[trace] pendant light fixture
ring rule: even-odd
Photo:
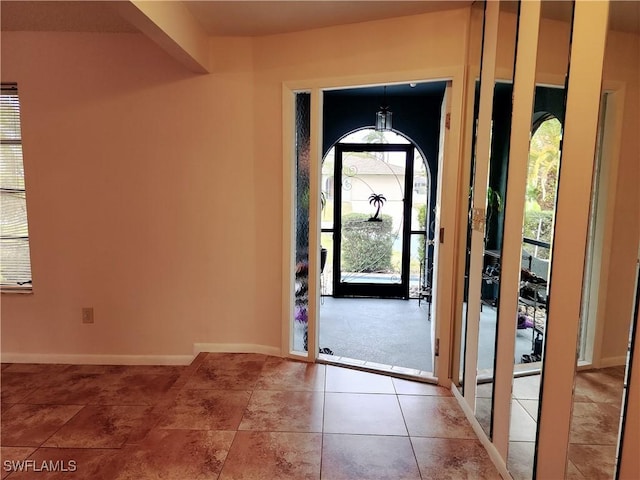
[[[376,114],[375,131],[392,131],[392,112],[390,111],[386,101],[386,86],[384,86],[383,101],[382,106],[381,104],[380,109]]]

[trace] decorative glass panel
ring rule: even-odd
[[[307,351],[308,317],[309,251],[309,218],[310,196],[310,115],[311,97],[310,93],[297,93],[295,104],[296,123],[295,142],[296,157],[295,170],[296,175],[295,186],[295,292],[293,322],[293,350],[299,352]]]

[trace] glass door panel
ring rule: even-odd
[[[637,107],[629,109],[628,102],[623,101],[625,89],[639,89],[640,22],[636,22],[635,34],[619,32],[619,18],[640,18],[640,6],[635,2],[611,2],[605,48],[605,65],[616,62],[627,65],[629,73],[622,77],[615,77],[621,84],[611,83],[613,68],[605,68],[601,95],[600,116],[592,185],[590,214],[579,335],[577,345],[577,357],[566,473],[565,478],[572,478],[576,471],[597,479],[638,478],[631,465],[638,471],[638,447],[627,443],[625,431],[637,439],[638,425],[630,411],[638,402],[629,403],[631,392],[640,390],[630,382],[630,377],[637,364],[637,336],[634,351],[634,321],[637,317],[638,299],[638,262],[640,252],[637,235],[615,235],[616,224],[625,226],[618,231],[638,231],[638,203],[625,200],[634,192],[637,200],[637,182],[623,180],[632,176],[630,168],[637,170],[637,158],[618,156],[617,151],[626,151],[634,141],[637,149],[637,135],[630,125],[637,125],[640,115]],[[624,448],[633,453],[625,459]],[[622,45],[629,46],[629,50],[623,50]]]
[[[411,210],[406,206],[411,205],[413,166],[413,145],[383,145],[341,144],[336,147],[336,173],[334,213],[334,249],[335,253],[333,279],[335,296],[359,296],[407,298],[409,293],[410,241],[407,227],[410,222]]]
[[[291,321],[292,333],[289,348],[292,353],[303,353],[308,351],[309,288],[309,228],[310,168],[309,159],[311,123],[311,94],[307,92],[297,92],[295,96],[295,158],[294,201],[295,223],[294,227],[295,237],[295,266],[293,274],[294,289],[293,294],[293,313]]]
[[[510,160],[509,151],[512,122],[513,79],[519,23],[517,15],[518,9],[517,3],[502,0],[499,7],[498,24],[498,38],[504,49],[496,61],[496,75],[493,94],[490,135],[489,161],[486,187],[471,194],[480,195],[484,204],[484,229],[481,282],[480,289],[480,311],[478,329],[476,408],[476,418],[489,438],[493,437],[494,395],[495,367],[497,351],[497,334],[501,318],[499,295],[501,290],[502,255],[507,174]],[[474,188],[481,187],[476,184]]]

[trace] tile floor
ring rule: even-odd
[[[572,473],[571,480],[594,480],[614,478],[621,413],[625,368],[621,366],[581,372],[577,374],[574,390],[574,404],[571,427],[569,451],[569,462]]]
[[[74,479],[111,480],[177,479],[181,480],[226,479],[496,479],[500,477],[448,389],[339,367],[303,363],[255,354],[200,354],[189,367],[3,364],[1,376],[1,479]],[[30,471],[7,471],[5,461],[31,459]],[[33,471],[34,466],[42,470],[45,465],[68,471]]]
[[[612,367],[596,370],[579,372],[576,376],[574,391],[574,400],[571,424],[567,480],[608,480],[614,478],[616,450],[620,421],[624,374],[624,367]],[[514,378],[509,453],[507,465],[515,480],[530,479],[532,474],[539,399],[540,375]]]

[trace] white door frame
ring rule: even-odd
[[[294,187],[295,157],[294,131],[295,127],[295,93],[300,92],[310,92],[311,98],[310,197],[318,200],[310,203],[309,242],[309,251],[318,253],[309,257],[309,272],[319,272],[320,258],[320,191],[322,155],[322,91],[327,89],[361,87],[383,84],[446,81],[451,84],[446,90],[451,93],[447,113],[448,125],[446,129],[444,143],[445,149],[439,169],[442,185],[438,194],[440,226],[444,233],[439,246],[438,263],[435,267],[434,281],[438,290],[438,299],[434,303],[435,334],[439,341],[439,355],[434,363],[434,375],[440,384],[448,387],[450,383],[449,375],[456,280],[456,272],[458,228],[457,215],[460,210],[460,188],[459,181],[462,158],[464,87],[465,69],[461,67],[418,70],[411,72],[350,77],[340,77],[283,82],[282,89],[283,130],[283,196],[282,333],[281,352],[282,356],[314,362],[318,352],[320,280],[318,275],[309,275],[308,350],[305,354],[292,351],[292,332],[295,255],[294,227],[295,209]]]

